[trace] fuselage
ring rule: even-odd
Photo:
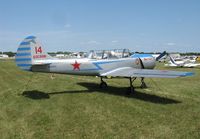
[[[65,74],[84,75],[93,75],[98,76],[102,73],[104,73],[108,71],[122,67],[130,67],[138,69],[144,68],[145,69],[153,69],[155,66],[155,59],[152,57],[133,58],[129,57],[131,58],[110,59],[100,59],[102,60],[83,58],[85,59],[57,59],[41,60],[35,61],[38,63],[49,63],[47,64],[41,64],[33,65],[32,67],[32,71],[35,72],[43,72],[58,73]]]

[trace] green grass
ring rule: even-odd
[[[106,80],[109,86],[108,90],[103,90],[99,89],[99,78],[93,77],[62,75],[54,75],[57,77],[52,80],[50,74],[32,73],[21,71],[16,67],[14,61],[0,61],[0,139],[9,138],[14,139],[51,138],[55,139],[70,138],[116,138],[123,139],[137,138],[141,139],[145,138],[200,138],[200,69],[174,69],[172,70],[193,71],[196,73],[193,77],[170,79],[146,79],[148,89],[139,89],[140,82],[138,80],[134,83],[136,87],[136,93],[129,96],[126,95],[126,88],[129,84],[128,79],[118,79]],[[158,64],[158,69],[172,69],[163,67],[162,64]]]

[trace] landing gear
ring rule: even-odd
[[[104,89],[108,87],[106,82],[104,80],[103,82],[103,77],[101,77],[101,79],[100,88]]]
[[[126,94],[129,95],[132,93],[135,93],[135,89],[133,85],[133,83],[136,79],[136,77],[130,77],[128,78],[130,82],[130,87],[128,87]],[[100,88],[102,89],[106,89],[108,87],[106,82],[104,80],[103,82],[103,77],[99,77],[101,78]],[[139,87],[143,88],[147,88],[147,86],[145,82],[144,81],[144,77],[142,77],[141,80],[141,86]]]
[[[130,82],[130,86],[127,90],[127,95],[131,95],[130,94],[135,92],[135,87],[134,89],[133,83],[136,78],[130,78],[132,77],[129,78]]]
[[[142,77],[141,80],[141,86],[139,87],[143,88],[147,88],[147,86],[145,82],[144,81],[144,77]]]

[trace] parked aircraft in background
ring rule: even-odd
[[[62,74],[66,74],[95,76],[99,76],[101,80],[100,87],[102,88],[107,87],[106,82],[102,79],[108,76],[117,77],[121,77],[129,79],[130,82],[129,93],[134,92],[133,82],[137,77],[141,78],[141,87],[147,87],[143,79],[147,77],[170,78],[190,76],[194,74],[190,72],[171,71],[163,70],[153,70],[154,66],[155,68],[156,60],[149,54],[135,54],[131,56],[124,55],[120,58],[113,57],[109,58],[109,56],[104,57],[103,54],[100,59],[93,59],[92,55],[90,58],[74,59],[62,59],[54,58],[47,54],[41,44],[35,36],[29,36],[23,40],[20,44],[16,54],[16,62],[17,66],[24,70],[34,72],[58,73]]]
[[[168,64],[165,64],[165,66],[176,67],[186,67],[191,68],[195,67],[200,66],[200,64],[198,63],[194,63],[196,62],[192,60],[191,62],[191,60],[183,59],[176,59],[176,60],[172,57],[169,55],[170,60]]]
[[[156,60],[157,61],[161,60],[162,59],[167,55],[166,51],[165,51],[160,54],[152,54],[152,55]]]

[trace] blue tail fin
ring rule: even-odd
[[[164,52],[159,55],[156,59],[157,62],[159,60],[167,54],[165,50]]]
[[[20,44],[17,50],[17,52],[15,58],[15,59],[17,66],[24,70],[31,71],[31,68],[34,63],[34,61],[39,60],[49,59],[51,57],[46,53],[45,53],[43,49],[41,44],[39,42],[35,36],[30,36],[26,38],[20,43]]]

